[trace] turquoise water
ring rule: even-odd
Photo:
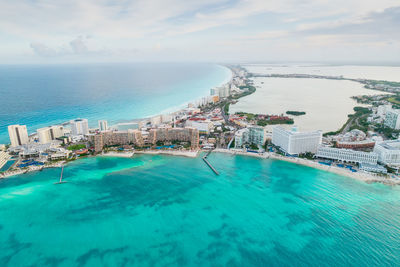
[[[58,185],[53,184],[59,177],[60,169],[49,169],[0,181],[0,266],[230,266],[399,266],[400,258],[400,188],[374,184],[370,185],[322,171],[285,162],[212,153],[208,160],[221,172],[220,176],[215,176],[199,157],[195,159],[167,156],[136,156],[132,159],[122,158],[89,158],[76,161],[66,166],[64,174],[69,183]]]
[[[13,124],[22,124],[27,125],[29,134],[33,132],[38,128],[67,121],[78,117],[89,119],[90,126],[97,126],[97,120],[106,119],[111,124],[155,115],[168,110],[174,111],[183,104],[210,94],[210,88],[229,81],[231,74],[230,70],[219,65],[195,63],[168,63],[148,64],[144,63],[128,64],[109,64],[53,65],[16,65],[10,66],[0,65],[0,143],[8,143],[7,126]]]

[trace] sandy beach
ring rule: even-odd
[[[103,153],[96,156],[111,157],[119,157],[128,158],[132,157],[135,153],[136,152],[106,152],[108,153]]]
[[[20,169],[11,171],[7,171],[1,174],[0,175],[0,179],[2,178],[6,178],[12,176],[18,175],[30,172],[39,171],[42,169],[49,168],[59,168],[66,164],[66,161],[58,161],[60,162],[56,162],[48,164],[41,166],[30,166],[24,169]]]
[[[194,151],[178,150],[146,150],[144,151],[135,151],[136,154],[144,154],[157,155],[161,154],[162,155],[166,155],[181,156],[195,158],[198,156],[199,152],[199,150]]]
[[[396,185],[400,184],[400,180],[391,179],[389,176],[384,176],[366,172],[360,171],[356,172],[352,172],[344,168],[340,168],[335,166],[331,166],[323,165],[317,162],[305,159],[299,158],[295,158],[282,156],[274,153],[267,153],[267,152],[259,154],[234,150],[220,149],[215,149],[214,152],[226,153],[236,155],[241,155],[261,158],[266,159],[280,160],[302,165],[314,168],[344,176],[359,180],[368,183],[381,183],[389,185]]]

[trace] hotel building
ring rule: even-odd
[[[298,132],[295,128],[291,130],[287,130],[280,126],[278,126],[273,129],[272,138],[272,143],[276,146],[280,148],[281,150],[287,154],[294,155],[302,154],[307,152],[316,153],[318,148],[322,141],[322,131],[304,132]]]
[[[194,149],[198,149],[199,145],[199,132],[197,129],[189,127],[184,127],[186,128],[163,128],[151,129],[150,131],[149,138],[149,142],[155,145],[157,141],[163,141],[161,142],[170,141],[175,141],[190,142],[191,144],[191,148]]]
[[[373,151],[378,155],[378,161],[382,164],[395,167],[400,167],[400,140],[387,140],[389,141],[384,141],[376,144]]]
[[[400,129],[400,110],[392,109],[390,109],[386,111],[386,117],[385,115],[384,125],[390,128],[395,129]]]
[[[249,131],[246,127],[235,132],[235,148],[238,149],[244,147],[242,146],[248,142],[248,137]]]
[[[99,131],[104,131],[108,130],[108,122],[105,120],[100,120],[98,121]]]
[[[365,163],[369,164],[376,165],[378,160],[378,156],[376,153],[372,152],[366,152],[358,151],[347,149],[343,149],[328,147],[321,147],[323,146],[319,147],[317,153],[316,152],[316,157],[328,159],[336,160],[344,162],[361,163]]]
[[[7,152],[3,151],[0,151],[0,169],[6,164],[10,157],[10,156]]]
[[[248,137],[249,139],[249,143],[257,145],[260,147],[261,147],[264,145],[265,141],[265,132],[264,127],[258,126],[250,126],[248,127],[249,131]]]
[[[140,130],[136,130],[120,131],[116,131],[108,130],[95,135],[90,136],[90,139],[94,146],[95,152],[100,152],[103,150],[104,146],[125,145],[133,144],[139,146],[143,146],[144,144],[142,135]]]
[[[89,133],[88,120],[86,119],[76,119],[70,122],[71,126],[71,131],[72,135],[88,135]]]
[[[8,131],[11,144],[11,147],[14,147],[23,145],[28,143],[29,141],[28,134],[27,130],[26,125],[12,125],[8,126]]]
[[[64,135],[64,130],[63,126],[57,126],[52,126],[41,128],[37,130],[37,135],[40,143],[43,144],[49,143],[57,138],[58,138]]]

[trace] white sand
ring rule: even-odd
[[[183,150],[144,150],[142,151],[136,151],[137,154],[145,154],[158,155],[160,154],[178,156],[182,156],[194,158],[198,156],[199,151],[197,150],[189,150],[191,151]]]
[[[382,183],[390,185],[395,185],[400,184],[400,180],[391,179],[387,175],[383,176],[372,173],[360,171],[356,172],[352,172],[345,168],[339,168],[341,167],[323,165],[315,161],[299,158],[288,157],[282,156],[278,154],[272,153],[265,153],[257,154],[249,152],[235,151],[224,149],[216,149],[213,151],[217,152],[256,157],[262,158],[266,158],[285,161],[310,167],[330,172],[362,181],[368,183]]]
[[[133,156],[134,154],[134,152],[106,152],[108,153],[103,153],[97,156],[112,157],[120,157],[129,158]]]

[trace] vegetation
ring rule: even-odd
[[[258,150],[258,146],[255,144],[250,144],[250,149],[253,150]]]
[[[314,154],[310,152],[306,152],[306,153],[299,154],[299,158],[303,158],[311,160],[314,159]]]
[[[388,138],[392,139],[397,137],[400,133],[400,130],[396,130],[385,126],[384,125],[380,125],[375,128],[375,131],[384,135]]]
[[[272,125],[281,124],[294,124],[294,121],[292,119],[286,120],[282,119],[272,120],[268,120],[262,119],[257,121],[257,125],[260,126]]]
[[[251,85],[248,85],[244,86],[240,86],[238,87],[242,90],[247,90],[237,95],[229,97],[232,99],[238,99],[245,96],[249,95],[255,92],[256,91],[256,87],[255,87]]]
[[[396,82],[381,80],[368,80],[368,84],[373,85],[373,86],[380,85],[392,87],[400,87],[400,82]]]
[[[344,131],[344,130],[349,123],[352,123],[349,127],[350,130],[357,129],[358,129],[365,132],[368,130],[368,125],[369,125],[366,119],[367,115],[371,114],[373,112],[372,111],[365,107],[355,107],[352,109],[356,112],[354,114],[350,114],[348,115],[348,119],[344,125],[337,131],[333,131],[329,132],[323,134],[323,136],[335,135],[339,134]]]
[[[224,108],[224,113],[227,115],[229,115],[229,112],[230,102],[228,102],[224,105],[223,110]]]
[[[68,150],[78,150],[86,148],[86,145],[84,144],[75,144],[77,145],[72,145],[68,147]]]
[[[235,114],[239,116],[245,116],[248,122],[249,121],[254,120],[256,116],[256,114],[249,113],[243,112],[236,112]]]
[[[305,113],[307,112],[299,111],[286,111],[286,114],[290,115],[299,116],[307,114]]]

